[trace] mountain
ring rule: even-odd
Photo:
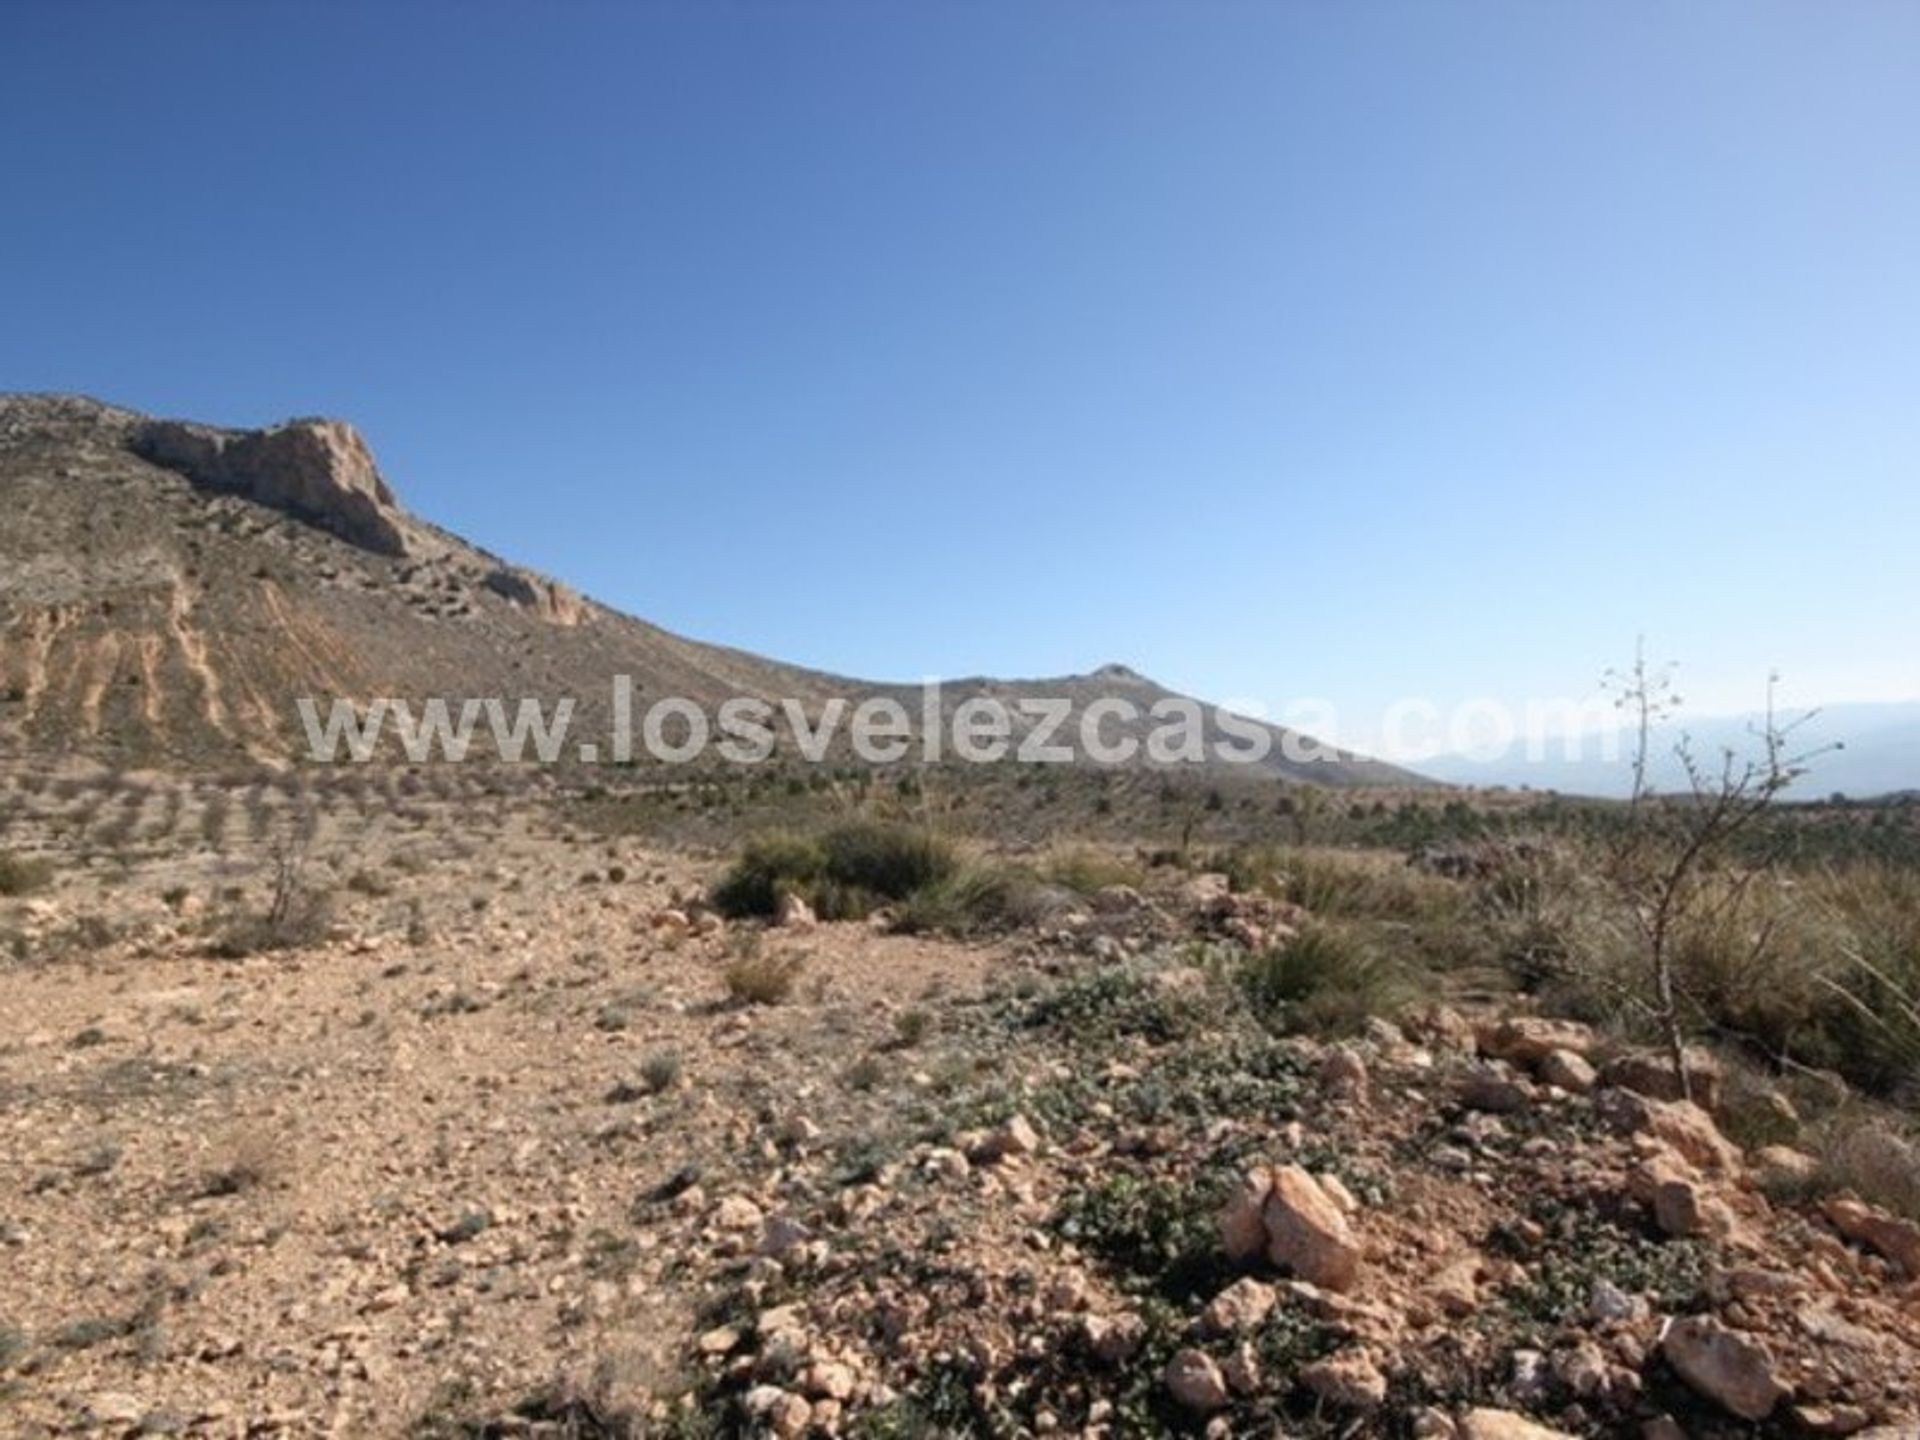
[[[1822,799],[1836,792],[1854,798],[1873,798],[1920,787],[1920,701],[1913,702],[1841,704],[1820,709],[1794,731],[1789,748],[1793,754],[1807,754],[1806,772],[1787,793],[1789,799]],[[1622,796],[1630,792],[1629,746],[1624,732],[1580,738],[1570,752],[1562,739],[1551,740],[1542,754],[1530,756],[1518,741],[1493,755],[1446,755],[1418,761],[1423,774],[1448,782],[1482,786],[1526,787],[1579,795]],[[1713,765],[1727,747],[1742,755],[1757,753],[1755,730],[1765,718],[1759,714],[1679,720],[1655,730],[1650,775],[1656,789],[1683,789],[1687,780],[1674,749],[1684,734],[1697,757]]]
[[[287,762],[306,750],[298,700],[496,697],[575,698],[574,734],[605,733],[612,722],[614,676],[631,676],[637,711],[661,697],[682,697],[710,710],[732,696],[792,702],[814,718],[834,699],[894,698],[919,716],[922,687],[847,679],[684,638],[577,594],[562,583],[514,565],[407,512],[354,427],[338,420],[302,419],[255,431],[151,418],[79,395],[0,395],[0,755],[86,756],[109,764]],[[1179,697],[1120,665],[1083,675],[1021,682],[973,678],[940,687],[943,716],[971,698],[1069,700],[1074,721],[1097,699],[1119,699],[1142,709]],[[1406,771],[1347,753],[1297,760],[1281,750],[1288,732],[1258,726],[1275,745],[1258,770],[1274,777],[1338,785],[1423,783]],[[1252,725],[1203,706],[1208,742]],[[1104,728],[1108,743],[1145,735],[1146,721]]]

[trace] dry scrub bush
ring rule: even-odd
[[[36,892],[50,883],[53,875],[53,866],[42,858],[26,856],[10,851],[0,852],[0,897],[17,898]]]
[[[772,952],[751,948],[740,953],[728,964],[723,977],[728,995],[738,1003],[753,1005],[774,1005],[785,1001],[794,990],[804,966],[804,956],[789,952]]]

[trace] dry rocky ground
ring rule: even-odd
[[[130,788],[10,776],[5,847],[52,859],[51,884],[0,904],[6,1005],[0,1017],[0,1430],[9,1435],[1044,1435],[1783,1436],[1920,1434],[1920,1226],[1819,1188],[1797,1150],[1737,1147],[1716,1123],[1714,1069],[1703,1059],[1697,1105],[1672,1098],[1668,1075],[1587,1028],[1439,995],[1339,1040],[1263,1026],[1235,980],[1237,956],[1310,918],[1201,874],[1086,894],[1042,924],[976,942],[891,933],[883,923],[725,923],[699,905],[718,859],[571,834],[539,795],[333,793],[302,822],[291,794],[159,781]],[[335,892],[336,912],[293,947],[223,959],[224,916],[265,902],[279,855],[305,848],[297,890]]]

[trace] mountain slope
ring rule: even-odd
[[[86,755],[116,764],[291,760],[305,750],[297,700],[501,696],[576,700],[574,734],[607,732],[615,675],[631,676],[639,711],[659,697],[681,696],[709,709],[732,695],[796,701],[811,715],[833,698],[893,697],[920,714],[920,688],[848,680],[681,637],[578,596],[559,583],[513,566],[405,512],[350,425],[304,419],[258,432],[152,419],[80,396],[0,396],[0,753]],[[1118,666],[1091,675],[1016,682],[969,680],[941,688],[944,713],[972,696],[1070,698],[1076,712],[1095,699],[1115,697],[1145,708],[1171,693]],[[1405,771],[1350,755],[1299,763],[1277,750],[1262,768],[1275,775],[1332,784],[1419,783]],[[1207,734],[1222,735],[1220,712],[1206,709]]]
[[[1839,793],[1858,799],[1888,795],[1920,785],[1920,702],[1846,703],[1819,709],[1793,732],[1791,752],[1806,755],[1805,772],[1787,793],[1789,799],[1808,800]],[[1439,755],[1420,761],[1423,772],[1449,783],[1482,786],[1526,787],[1569,794],[1621,798],[1631,791],[1631,736],[1624,730],[1547,741],[1538,754],[1530,754],[1522,741],[1491,755]],[[1675,749],[1684,737],[1695,755],[1716,770],[1723,751],[1757,757],[1762,714],[1684,719],[1657,727],[1651,738],[1649,776],[1655,789],[1683,791],[1688,780]]]

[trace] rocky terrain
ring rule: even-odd
[[[1169,769],[773,762],[748,770],[298,763],[297,697],[575,697],[590,728],[616,673],[653,696],[903,700],[917,689],[838,679],[670,635],[485,553],[409,514],[356,431],[331,419],[240,432],[47,396],[0,398],[0,1256],[0,1431],[7,1435],[440,1437],[1377,1435],[1435,1440],[1920,1435],[1920,1152],[1906,1114],[1920,1070],[1920,815],[1910,805],[1808,807],[1717,850],[1682,904],[1690,1048],[1652,1049],[1632,907],[1599,876],[1621,814],[1543,797],[1465,797],[1355,757],[1174,774]],[[970,697],[1161,700],[1169,693],[1123,666],[1051,681],[950,683],[945,711]]]
[[[155,419],[80,396],[0,395],[0,753],[83,757],[117,765],[281,763],[305,753],[298,699],[478,699],[575,701],[577,734],[606,736],[615,675],[628,677],[642,702],[676,696],[709,708],[732,696],[797,702],[813,724],[826,700],[894,696],[920,714],[920,688],[840,678],[683,638],[580,596],[563,584],[512,565],[408,514],[359,433],[341,420],[296,420],[255,432]],[[941,692],[944,715],[973,696],[1068,698],[1077,714],[1095,699],[1121,697],[1143,711],[1171,693],[1121,666],[1083,675],[1031,681],[955,680]],[[1277,748],[1257,772],[1336,785],[1417,783],[1398,769],[1350,755],[1298,762]],[[1218,711],[1206,710],[1208,734],[1219,737]],[[1113,739],[1145,730],[1114,724]]]
[[[829,923],[789,900],[775,921],[724,919],[709,902],[726,855],[606,836],[540,783],[385,776],[354,787],[15,773],[4,780],[13,868],[0,913],[8,1003],[1,1018],[0,1427],[7,1435],[1240,1435],[1912,1437],[1920,1428],[1920,1225],[1848,1190],[1806,1145],[1841,1097],[1832,1085],[1763,1078],[1704,1050],[1690,1059],[1693,1101],[1622,1031],[1534,1014],[1526,998],[1471,968],[1380,1005],[1352,969],[1312,992],[1316,909],[1200,867],[1072,855],[1045,907],[989,934],[906,933],[904,912]],[[1443,906],[1476,882],[1363,855],[1338,859]],[[271,905],[286,928],[263,940],[247,924]]]

